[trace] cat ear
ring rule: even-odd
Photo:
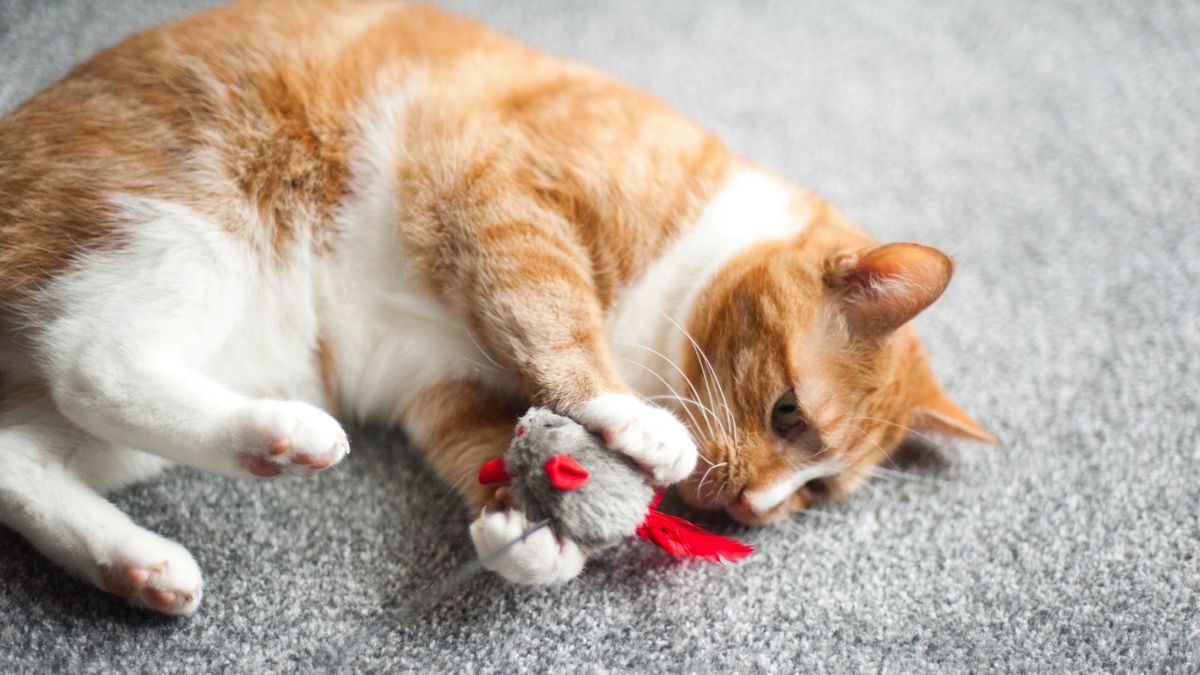
[[[987,431],[940,390],[936,390],[928,400],[914,409],[912,424],[916,428],[952,437],[972,440],[995,446],[999,443],[998,439]]]
[[[826,284],[839,294],[849,324],[856,332],[877,335],[888,334],[913,318],[940,296],[948,284],[953,272],[953,263],[948,256],[935,248],[913,243],[893,243],[875,247],[864,252],[838,254],[829,260],[825,277]]]

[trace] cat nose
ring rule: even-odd
[[[740,522],[748,524],[756,524],[758,516],[748,495],[748,490],[744,487],[735,498],[724,507],[728,514]]]
[[[753,504],[748,493],[748,489],[743,488],[740,492],[736,500],[737,507],[751,513],[755,512]]]

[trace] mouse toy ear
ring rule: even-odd
[[[544,463],[543,468],[552,486],[560,490],[573,490],[586,484],[590,476],[588,471],[569,455],[562,454],[551,457]]]
[[[481,468],[478,478],[479,483],[483,485],[488,485],[507,482],[512,479],[506,468],[503,459],[494,459],[485,463]]]

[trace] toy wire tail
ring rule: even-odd
[[[484,557],[470,562],[463,566],[423,595],[419,595],[406,605],[401,613],[405,616],[415,616],[428,610],[446,595],[479,573],[485,570],[489,564],[498,559],[506,553],[513,547],[524,541],[538,531],[550,525],[552,521],[548,518],[536,523],[518,537],[507,543],[503,547]]]

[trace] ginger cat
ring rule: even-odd
[[[913,427],[988,441],[990,436],[941,392],[908,321],[942,294],[953,272],[947,255],[916,243],[878,245],[827,204],[731,155],[718,140],[664,105],[591,69],[535,53],[475,23],[426,7],[377,2],[264,0],[237,4],[138,35],[100,53],[0,120],[0,519],[69,571],[137,605],[174,615],[194,612],[201,598],[201,571],[184,547],[141,528],[99,495],[178,463],[231,476],[311,476],[342,460],[350,448],[338,418],[396,423],[478,516],[470,532],[481,556],[523,532],[521,506],[474,481],[480,465],[505,451],[517,416],[534,403],[574,417],[697,506],[725,510],[744,523],[768,523],[814,501],[851,494]],[[560,583],[577,575],[586,561],[576,545],[543,530],[492,564],[502,576],[524,583]]]

